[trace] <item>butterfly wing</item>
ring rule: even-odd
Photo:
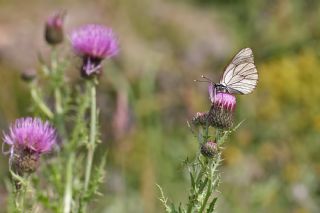
[[[258,79],[258,75],[257,70],[255,66],[254,61],[252,50],[249,48],[245,48],[235,55],[231,62],[226,68],[222,78],[220,82],[221,85],[225,86],[230,93],[239,94],[248,94],[252,92],[255,88],[257,84]]]

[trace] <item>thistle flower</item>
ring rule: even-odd
[[[26,118],[17,119],[14,124],[10,126],[8,134],[4,134],[4,141],[3,145],[6,144],[10,146],[8,153],[10,154],[10,163],[13,168],[20,174],[27,173],[32,173],[38,168],[39,164],[39,159],[41,154],[49,152],[52,148],[56,141],[56,133],[55,129],[51,126],[49,122],[44,123],[38,118],[34,118],[28,117]]]
[[[82,27],[74,31],[71,35],[71,42],[73,49],[78,56],[82,57],[83,63],[81,70],[82,77],[90,77],[93,75],[100,75],[102,67],[101,64],[102,60],[114,56],[118,53],[118,41],[116,37],[111,28],[108,28],[101,25],[90,24]]]
[[[218,147],[216,142],[214,141],[209,141],[205,143],[201,145],[201,146],[200,150],[202,155],[208,158],[213,158],[216,154],[218,150]]]
[[[224,92],[219,92],[216,94],[211,98],[212,104],[208,117],[208,123],[212,126],[221,129],[229,129],[233,124],[233,113],[235,109],[236,105],[236,98],[232,94]]]
[[[66,14],[64,10],[63,12],[58,12],[49,17],[48,18],[45,25],[45,39],[49,45],[56,45],[62,42],[63,40],[64,35],[63,34],[63,23],[65,15]]]

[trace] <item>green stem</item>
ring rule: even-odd
[[[198,159],[200,166],[201,164],[201,169],[198,174],[195,181],[196,181],[196,185],[200,183],[198,182],[202,179],[203,173],[204,175],[207,168],[207,165],[208,161],[206,158],[204,163],[202,162],[201,161],[200,156]]]
[[[21,208],[23,213],[25,212],[25,202],[27,187],[27,185],[26,185],[21,192]]]
[[[189,197],[189,202],[187,208],[187,213],[192,213],[195,206],[194,200],[192,199],[198,199],[200,195],[202,195],[203,192],[202,187],[206,187],[207,188],[200,206],[199,213],[200,213],[204,212],[207,205],[209,199],[212,193],[216,186],[215,182],[217,182],[219,178],[219,174],[215,174],[218,172],[217,168],[220,164],[221,160],[221,153],[217,153],[215,160],[205,158],[203,162],[200,157],[200,155],[197,159],[198,161],[198,165],[202,165],[199,171],[196,175],[195,182],[196,188],[193,188],[191,192],[191,201]],[[197,139],[201,139],[200,144],[202,143],[206,143],[209,137],[209,128],[208,123],[202,130],[200,134],[203,136]],[[219,131],[217,135],[217,140],[219,141],[221,134]],[[201,184],[201,181],[204,178],[208,180]],[[198,185],[200,184],[203,186]],[[205,184],[205,186],[202,185]],[[198,188],[201,187],[201,189]]]
[[[61,115],[63,112],[63,110],[61,102],[61,93],[59,88],[55,88],[54,93],[56,102],[55,100],[55,106],[57,114]]]
[[[193,204],[194,203],[189,203],[187,211],[187,213],[191,213],[192,212]]]
[[[58,59],[57,55],[58,57],[58,52],[56,48],[57,47],[52,47],[51,52],[51,68],[53,72],[57,70],[56,69],[58,66]]]
[[[212,177],[214,173],[218,171],[217,169],[221,162],[221,153],[220,151],[217,155],[217,159],[211,172],[212,174],[211,173]]]
[[[36,104],[45,115],[46,113],[46,115],[49,119],[53,119],[54,116],[52,112],[46,105],[39,96],[35,88],[32,85],[31,92],[31,96],[34,101]]]
[[[212,170],[210,176],[212,177],[206,177],[209,179],[206,193],[205,197],[200,208],[199,213],[202,213],[204,210],[207,204],[207,203],[212,191],[212,181],[213,173]],[[210,167],[211,169],[211,166]]]
[[[25,178],[16,174],[11,171],[11,173],[13,176],[13,186],[15,193],[15,207],[17,211],[24,213],[25,211],[25,197],[28,186],[28,183],[29,179],[27,178]],[[20,188],[16,188],[18,184]]]
[[[95,148],[96,130],[96,119],[97,114],[96,109],[96,91],[95,84],[94,82],[90,82],[92,83],[91,86],[90,91],[91,89],[91,115],[90,130],[89,143],[87,148],[88,148],[87,162],[85,176],[85,186],[84,184],[85,193],[88,189],[89,183],[90,180],[92,163],[94,155]]]
[[[56,115],[55,119],[57,127],[63,139],[67,140],[64,119],[64,112],[62,104],[61,87],[63,84],[63,73],[59,68],[59,63],[58,59],[57,50],[54,46],[52,49],[51,56],[51,70],[50,75],[51,73],[51,79],[53,79],[55,83],[54,89],[55,105],[55,109]]]
[[[196,193],[191,193],[192,199],[197,199],[201,193],[198,187],[202,178],[205,173],[206,175],[207,166],[208,162],[206,158],[205,161],[206,162],[201,162],[201,158],[199,156],[198,159],[198,164],[201,165],[201,169],[200,170],[196,176],[195,180],[195,184],[196,188],[191,189]],[[187,213],[191,213],[194,206],[194,204],[193,200],[189,200],[187,211]]]
[[[65,139],[67,142],[67,135],[65,127],[64,118],[64,112],[61,101],[62,103],[61,91],[59,87],[57,87],[54,89],[55,103],[55,112],[56,110],[55,118],[57,126],[58,129],[63,139]]]
[[[51,72],[52,76],[51,76],[54,81],[57,81],[57,79],[60,79],[60,73],[58,69],[58,62],[56,49],[57,48],[53,47],[51,53]],[[54,90],[55,102],[55,107],[56,111],[58,114],[62,114],[63,111],[61,103],[61,98],[60,85],[59,85],[55,82]]]
[[[66,171],[66,180],[64,198],[64,208],[63,212],[66,213],[72,212],[71,211],[72,193],[73,192],[72,190],[73,172],[73,166],[75,158],[75,153],[73,152],[72,151],[69,157],[67,166]]]
[[[204,210],[206,206],[208,200],[211,194],[212,190],[212,180],[209,180],[208,183],[210,184],[208,184],[206,193],[205,198],[203,202],[199,211],[199,213],[202,213]]]

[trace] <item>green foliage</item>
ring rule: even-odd
[[[102,195],[99,191],[99,189],[100,185],[104,182],[105,176],[105,169],[106,159],[106,155],[105,155],[101,157],[100,163],[95,169],[94,167],[94,171],[92,175],[92,179],[90,182],[89,187],[86,193],[83,197],[84,201],[87,202],[91,201],[94,197],[96,195],[102,196]]]
[[[32,212],[32,209],[43,209],[43,211],[60,212],[86,212],[88,203],[98,194],[99,186],[103,181],[106,157],[104,156],[97,167],[93,166],[94,151],[98,143],[100,143],[100,134],[97,133],[99,124],[97,119],[98,113],[96,106],[96,95],[95,90],[96,84],[94,80],[86,82],[84,89],[80,89],[80,86],[74,86],[68,83],[65,73],[67,66],[66,60],[60,60],[57,49],[53,48],[50,66],[42,64],[42,76],[35,81],[30,82],[31,95],[34,105],[35,113],[51,121],[57,129],[59,144],[55,153],[51,156],[49,156],[46,163],[42,163],[42,167],[37,171],[38,175],[31,175],[31,181],[25,176],[21,176],[11,171],[13,185],[16,189],[13,193],[12,197],[14,206],[9,208],[9,212],[21,211],[22,212]],[[53,104],[49,105],[46,100],[53,99]],[[90,124],[87,120],[88,111],[90,111]],[[82,155],[87,155],[86,159]]]

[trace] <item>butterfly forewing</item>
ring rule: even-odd
[[[258,78],[258,74],[254,62],[253,54],[251,48],[244,48],[233,58],[231,62],[226,68],[222,78],[220,82],[223,86],[225,86],[230,93],[241,94],[247,94],[252,92],[256,86]]]

